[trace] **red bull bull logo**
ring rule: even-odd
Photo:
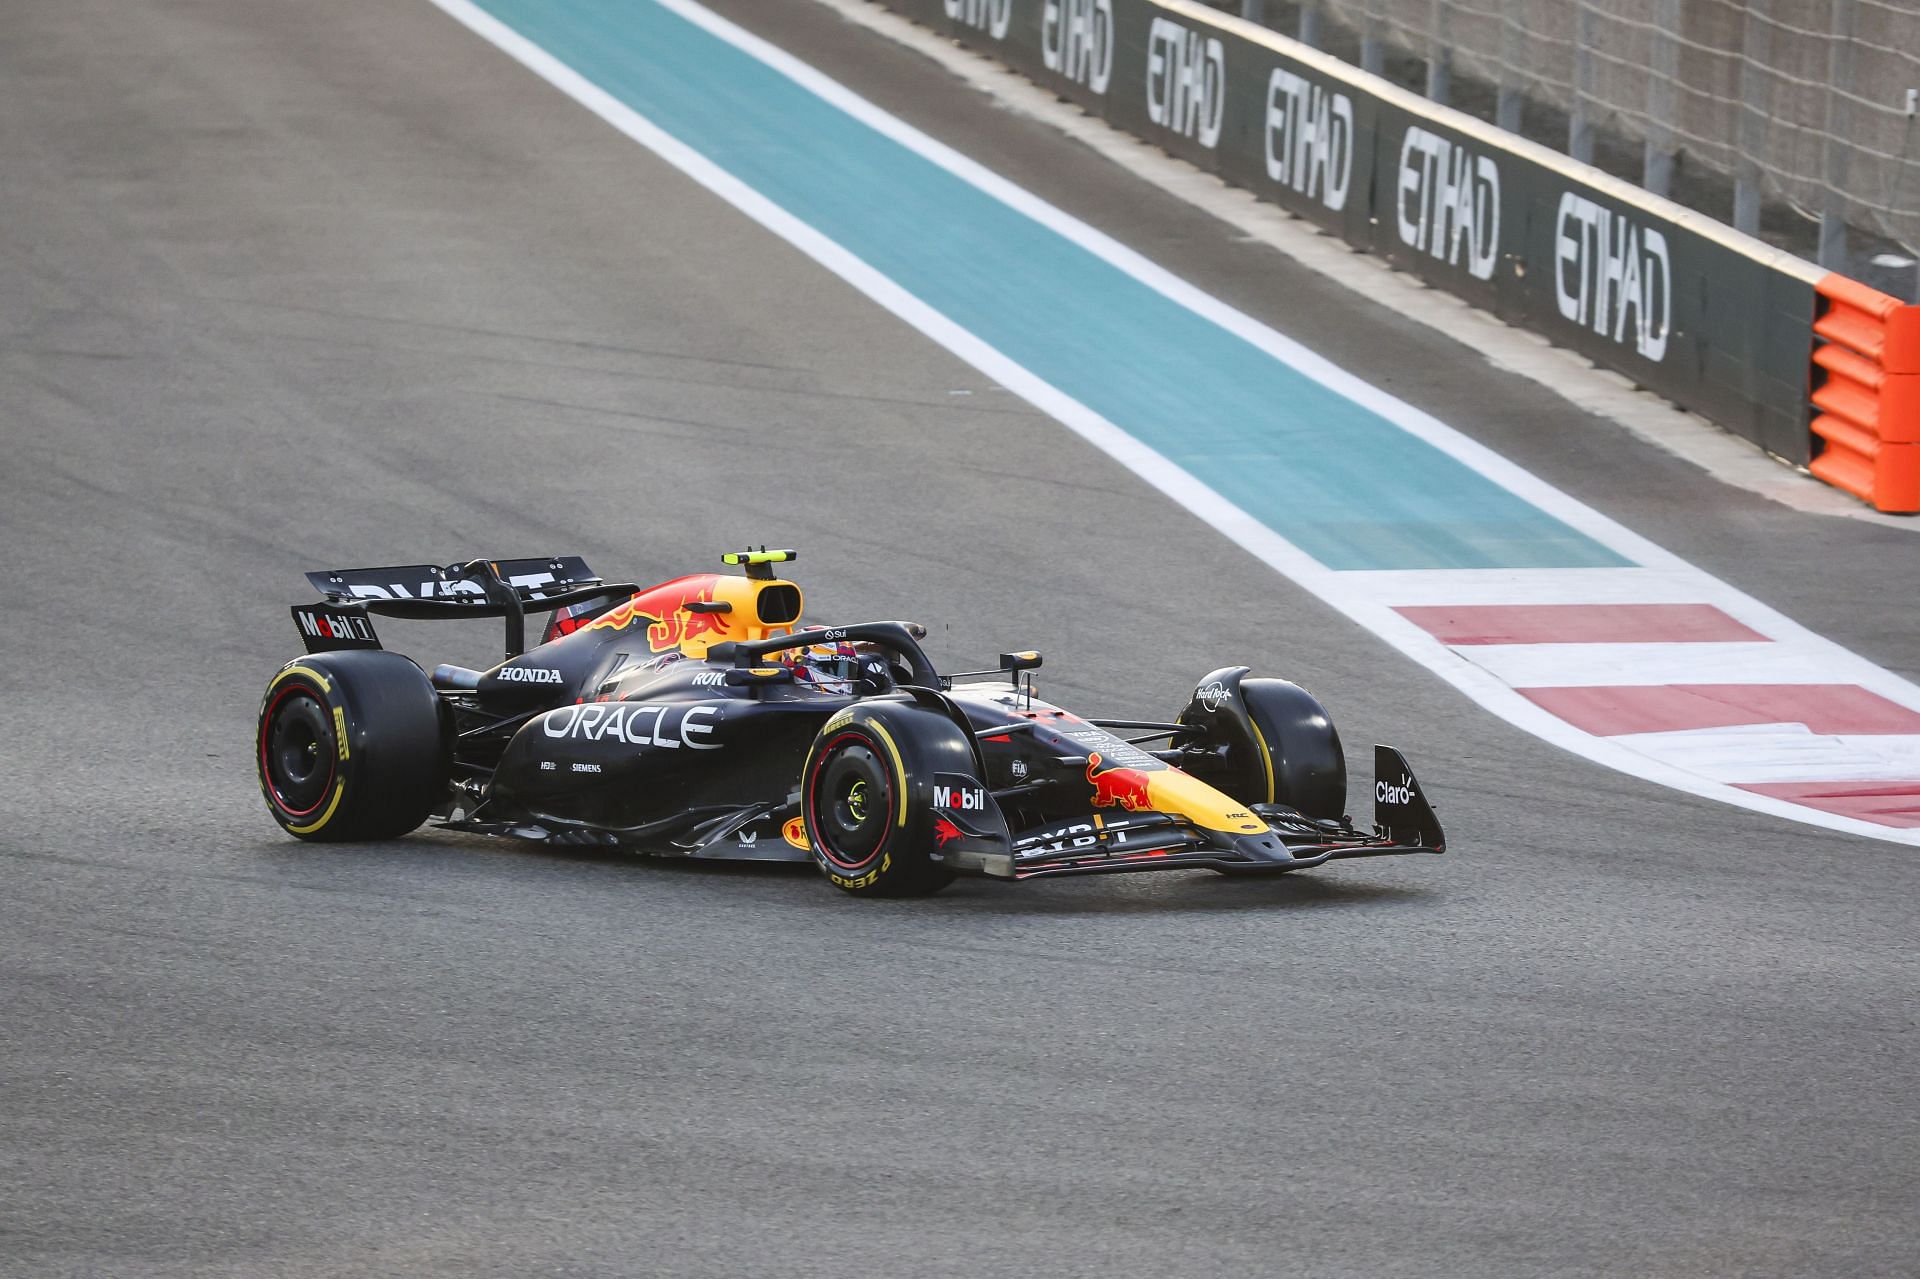
[[[1094,791],[1092,801],[1094,807],[1121,807],[1132,813],[1153,808],[1149,793],[1150,775],[1139,770],[1119,767],[1098,771],[1103,758],[1097,751],[1089,755],[1086,776]]]
[[[677,649],[684,641],[710,632],[725,633],[726,621],[723,616],[683,612],[685,605],[713,601],[718,575],[706,574],[679,579],[648,590],[617,606],[584,628],[621,630],[637,623],[646,622],[649,647],[655,653]]]

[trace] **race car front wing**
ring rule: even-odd
[[[1209,869],[1228,874],[1275,874],[1310,868],[1338,859],[1445,852],[1445,834],[1404,758],[1392,747],[1376,746],[1375,825],[1371,833],[1356,829],[1349,818],[1316,820],[1282,804],[1253,805],[1250,810],[1268,825],[1266,834],[1230,835],[1204,830],[1179,817],[1161,813],[1091,814],[1081,821],[1059,822],[1015,836],[1012,854],[967,867],[995,877],[1019,880],[1041,877],[1179,869]]]

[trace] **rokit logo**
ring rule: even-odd
[[[1405,245],[1453,265],[1464,265],[1473,279],[1492,279],[1498,255],[1500,224],[1500,174],[1494,161],[1418,127],[1408,128],[1401,149],[1396,205],[1399,236]]]
[[[522,667],[505,667],[495,672],[495,678],[504,682],[538,683],[543,684],[559,684],[563,682],[560,672],[554,669]]]
[[[1155,17],[1150,28],[1147,64],[1147,106],[1151,122],[1193,138],[1209,150],[1219,144],[1226,100],[1224,50],[1218,37],[1204,36],[1165,18]]]
[[[1095,93],[1105,95],[1110,84],[1114,52],[1114,18],[1111,0],[1045,0],[1042,18],[1042,52],[1045,68],[1086,86]]]
[[[1560,196],[1555,237],[1555,289],[1561,316],[1621,344],[1631,344],[1640,355],[1657,363],[1664,358],[1671,329],[1672,278],[1666,236],[1654,227],[1641,228],[1624,214],[1616,214],[1592,201],[1568,191]]]
[[[1415,797],[1412,777],[1404,775],[1398,784],[1391,784],[1384,780],[1377,780],[1376,785],[1376,801],[1383,804],[1400,805],[1411,804]]]
[[[725,672],[721,671],[696,673],[692,681],[694,687],[708,687],[721,686],[725,684]]]
[[[1012,12],[1012,0],[943,0],[943,8],[949,18],[966,26],[986,31],[995,40],[1004,39],[1009,30]]]
[[[696,750],[717,749],[722,744],[708,740],[716,727],[711,721],[721,712],[718,705],[699,705],[683,708],[645,704],[591,703],[551,711],[542,719],[542,729],[547,736],[554,739],[619,740],[635,746],[677,749],[683,746]]]
[[[1337,212],[1344,208],[1350,188],[1353,140],[1353,105],[1347,94],[1329,91],[1288,70],[1276,68],[1270,76],[1265,127],[1266,169],[1270,179]]]

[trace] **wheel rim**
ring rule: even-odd
[[[846,733],[826,746],[809,788],[809,827],[819,851],[831,862],[842,869],[859,870],[878,858],[892,829],[893,781],[884,761],[863,737]]]
[[[281,691],[270,706],[262,726],[260,748],[262,772],[272,803],[289,817],[305,816],[319,807],[331,787],[336,769],[335,751],[325,709],[312,691],[296,684]]]

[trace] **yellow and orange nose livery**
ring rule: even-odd
[[[1259,833],[1269,828],[1241,804],[1200,779],[1170,766],[1150,770],[1119,767],[1102,768],[1102,756],[1096,752],[1090,754],[1086,775],[1093,788],[1093,807],[1119,807],[1129,811],[1155,811],[1182,817],[1205,829],[1230,833]]]

